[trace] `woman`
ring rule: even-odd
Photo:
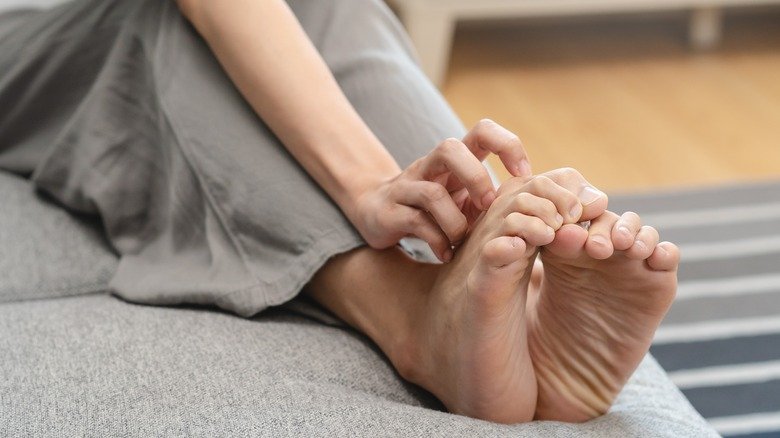
[[[431,391],[453,412],[501,422],[523,422],[534,418],[582,421],[604,413],[645,352],[674,292],[675,246],[658,242],[658,234],[630,214],[619,216],[606,211],[606,196],[569,168],[534,177],[518,137],[490,121],[483,121],[465,135],[456,117],[416,66],[400,26],[380,0],[240,0],[119,1],[77,0],[50,10],[5,15],[0,23],[0,168],[31,176],[37,185],[72,210],[100,215],[111,243],[122,257],[110,287],[127,300],[152,304],[207,303],[247,316],[294,298],[304,288],[313,298],[377,342],[403,377]],[[445,266],[416,263],[394,247],[403,236],[425,239]],[[497,153],[514,179],[502,187],[499,199],[481,162],[488,152]],[[529,290],[532,262],[542,245],[546,271]],[[622,284],[619,295],[602,285]],[[605,341],[617,348],[614,354],[600,347]],[[583,284],[584,272],[600,286]],[[588,232],[575,223],[593,220]],[[604,319],[604,308],[621,318]],[[591,305],[598,294],[600,309]]]

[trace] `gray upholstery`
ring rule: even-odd
[[[585,424],[534,423],[511,426],[498,425],[445,413],[429,394],[401,380],[374,345],[352,330],[322,323],[288,310],[276,309],[249,320],[211,309],[150,307],[130,304],[105,293],[86,295],[107,279],[115,260],[96,232],[38,198],[27,184],[8,176],[0,176],[0,256],[0,290],[3,298],[0,313],[0,436],[216,436],[256,435],[489,436],[644,436],[699,437],[716,435],[684,399],[651,357],[646,359],[607,415]]]
[[[4,302],[74,295],[103,291],[116,266],[117,262],[101,233],[97,232],[95,226],[90,226],[56,206],[41,200],[28,180],[0,171],[0,303]]]

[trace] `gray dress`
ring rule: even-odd
[[[365,244],[334,203],[288,153],[234,87],[195,29],[183,17],[172,0],[78,0],[47,10],[14,11],[0,16],[0,169],[30,176],[42,191],[71,211],[99,215],[111,244],[121,259],[111,283],[112,291],[129,301],[151,304],[188,303],[214,305],[247,316],[292,299],[330,257]],[[403,30],[381,0],[289,0],[290,5],[358,112],[402,166],[425,154],[443,138],[463,135],[463,127],[443,99],[419,70]]]

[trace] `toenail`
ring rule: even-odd
[[[585,186],[581,191],[579,195],[580,199],[584,205],[588,205],[594,202],[605,195],[601,191],[589,186]]]
[[[451,249],[447,249],[443,254],[443,261],[446,262],[452,261],[451,260],[453,256],[453,252]]]
[[[642,251],[646,251],[647,250],[647,246],[644,242],[640,240],[636,240],[634,243],[634,246],[638,247],[636,248]]]
[[[563,217],[559,214],[557,214],[556,217],[556,225],[557,223],[559,227],[562,223],[563,225]]]
[[[618,232],[625,236],[630,237],[631,237],[631,233],[628,227],[624,226],[619,226],[618,228]]]
[[[554,229],[551,227],[547,226],[546,234],[549,236],[550,235],[554,235],[555,233]]]
[[[591,239],[593,243],[595,243],[599,245],[606,246],[608,243],[608,241],[604,236],[600,235],[594,235]]]
[[[571,217],[575,220],[579,220],[581,216],[582,212],[582,207],[579,203],[572,207],[572,208],[569,213]]]

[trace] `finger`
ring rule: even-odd
[[[549,226],[555,230],[559,229],[564,223],[564,218],[558,211],[558,209],[554,202],[544,197],[541,197],[529,192],[521,192],[514,196],[513,200],[509,203],[506,215],[515,212],[530,216],[535,216],[539,218]]]
[[[458,208],[462,210],[464,207],[466,202],[470,201],[470,198],[468,192],[465,188],[463,188],[451,193],[450,195]]]
[[[588,232],[589,236],[585,246],[586,253],[591,257],[598,260],[603,260],[608,258],[614,253],[614,249],[611,238],[611,232],[615,224],[619,219],[619,215],[608,211],[600,216],[592,220]]]
[[[393,191],[394,201],[401,204],[418,208],[427,211],[445,234],[450,242],[458,242],[464,239],[469,227],[465,216],[460,210],[451,196],[442,185],[428,181],[399,181]]]
[[[580,172],[572,168],[561,168],[542,174],[568,190],[579,198],[583,210],[581,216],[577,221],[584,221],[591,220],[601,215],[606,211],[608,204],[608,198],[606,194],[599,190],[585,179]]]
[[[572,223],[579,222],[582,212],[582,207],[579,198],[571,192],[548,177],[542,175],[534,177],[523,186],[523,190],[531,194],[548,200],[555,205],[557,214],[560,214],[563,219],[563,223]]]
[[[616,223],[612,231],[612,242],[615,249],[623,251],[628,249],[632,246],[641,227],[641,219],[635,212],[625,212]]]
[[[481,162],[490,152],[498,155],[507,170],[514,176],[530,176],[532,172],[529,160],[522,143],[517,135],[489,119],[483,119],[464,137],[463,142]]]
[[[417,237],[425,241],[430,247],[439,260],[446,262],[452,260],[452,252],[449,241],[445,235],[428,214],[418,209],[401,205],[398,205],[391,213],[391,217],[389,221],[388,227],[399,230],[409,235]]]
[[[530,246],[542,246],[551,243],[555,236],[555,231],[543,221],[537,217],[514,212],[508,215],[504,220],[500,231],[502,235],[517,236],[523,238]]]
[[[634,243],[625,253],[627,257],[637,260],[644,260],[651,256],[659,242],[659,234],[655,228],[648,226],[642,226],[636,236]]]
[[[459,140],[451,138],[441,143],[425,160],[421,169],[422,179],[432,179],[444,173],[449,172],[466,188],[477,206],[483,210],[487,209],[495,198],[496,194],[488,172],[477,157]]]

